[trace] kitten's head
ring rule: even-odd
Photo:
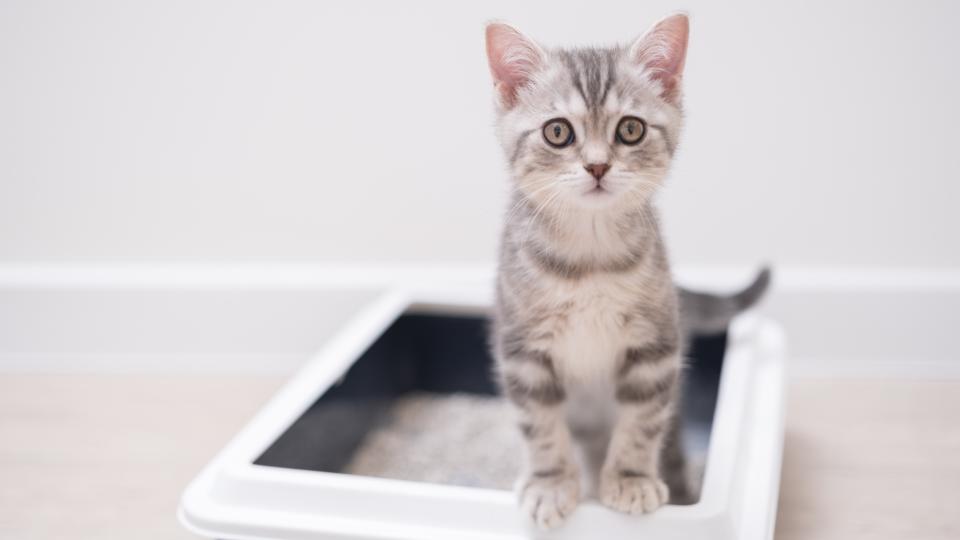
[[[486,48],[496,91],[498,130],[519,193],[537,205],[573,209],[602,210],[629,209],[646,202],[666,175],[681,127],[681,80],[689,29],[687,16],[680,14],[665,18],[628,47],[564,50],[544,49],[508,25],[493,22],[486,28]]]

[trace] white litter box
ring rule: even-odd
[[[517,456],[499,429],[516,429],[508,417],[493,423],[498,413],[485,339],[485,313],[491,301],[488,289],[395,291],[376,300],[356,317],[286,385],[192,482],[182,497],[179,515],[185,527],[203,536],[226,539],[329,539],[478,540],[540,538],[571,539],[667,539],[756,540],[772,538],[777,502],[784,419],[783,341],[777,325],[748,313],[736,319],[725,335],[698,337],[692,345],[683,411],[687,450],[692,461],[704,464],[700,500],[688,506],[668,505],[648,516],[623,516],[590,499],[583,502],[562,528],[548,533],[538,532],[518,509],[514,493],[503,485],[503,476],[515,470]],[[410,427],[385,425],[387,418],[415,416],[427,403],[449,403],[448,414],[472,424],[457,432],[457,442],[425,444],[421,459],[443,461],[445,474],[423,481],[402,480],[404,468],[378,467],[377,455],[399,452]],[[486,404],[486,413],[466,416],[456,400]],[[485,459],[490,474],[457,465],[457,459]],[[447,422],[433,413],[426,422]]]

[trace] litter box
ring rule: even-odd
[[[496,396],[486,344],[486,322],[492,294],[485,287],[394,291],[383,295],[360,312],[280,391],[190,484],[182,496],[178,517],[189,530],[206,537],[228,539],[500,540],[533,538],[578,539],[671,539],[756,540],[773,538],[783,438],[784,396],[784,346],[777,325],[749,312],[738,317],[724,334],[696,337],[689,346],[683,408],[684,444],[690,462],[699,465],[700,497],[693,505],[667,505],[651,515],[629,516],[607,509],[594,500],[584,500],[561,529],[539,532],[519,510],[510,484],[521,457],[513,448],[516,426]]]

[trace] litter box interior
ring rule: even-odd
[[[416,481],[510,490],[522,455],[522,440],[504,402],[498,398],[487,341],[488,318],[481,314],[439,314],[411,312],[401,315],[355,362],[341,380],[331,387],[255,461],[256,465],[383,477]],[[697,337],[686,348],[687,368],[685,373],[682,410],[683,448],[699,479],[702,475],[716,403],[726,343],[726,334]]]

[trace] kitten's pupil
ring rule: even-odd
[[[562,132],[562,128],[558,125],[557,124],[554,128],[554,133],[555,137],[559,138]]]

